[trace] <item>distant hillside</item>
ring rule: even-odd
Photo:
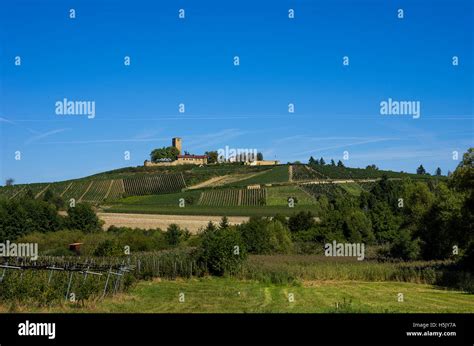
[[[0,188],[0,197],[12,199],[20,199],[24,197],[41,198],[47,193],[58,195],[64,200],[74,199],[78,202],[85,202],[96,204],[115,201],[123,197],[166,194],[180,192],[184,189],[203,183],[206,189],[219,188],[245,188],[251,185],[292,185],[306,182],[343,179],[352,180],[377,179],[385,175],[390,178],[431,179],[430,175],[420,175],[373,169],[350,168],[327,165],[306,165],[300,164],[269,166],[248,166],[240,164],[224,164],[200,166],[188,165],[169,167],[128,167],[96,174],[88,177],[67,181],[48,183],[20,184]],[[216,177],[223,177],[218,184],[212,185]],[[443,179],[446,177],[435,177]]]

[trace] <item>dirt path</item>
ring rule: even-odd
[[[111,213],[97,213],[97,214],[101,220],[105,221],[104,228],[105,230],[111,225],[127,227],[148,229],[155,228],[160,228],[165,231],[169,224],[175,223],[184,228],[186,228],[192,233],[197,233],[200,228],[206,226],[210,220],[216,224],[220,222],[222,216],[206,216],[184,215],[167,215],[145,214],[112,213]],[[228,217],[229,223],[232,224],[239,224],[243,222],[248,221],[249,217]]]

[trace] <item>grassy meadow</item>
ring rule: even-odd
[[[402,282],[332,281],[307,281],[297,284],[270,284],[252,280],[239,280],[228,278],[205,277],[189,279],[141,281],[127,293],[102,300],[90,301],[83,307],[69,304],[51,307],[28,307],[28,312],[83,312],[108,313],[313,313],[472,313],[474,309],[474,296],[462,292],[439,289],[431,285]],[[0,310],[12,312],[12,306],[2,305]],[[16,305],[13,311],[21,312],[24,308]],[[398,293],[403,293],[403,302],[398,301]],[[184,293],[184,302],[179,300],[181,293]],[[290,302],[291,293],[294,300]]]

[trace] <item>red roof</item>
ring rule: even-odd
[[[178,158],[188,158],[203,159],[208,157],[205,155],[178,155]]]

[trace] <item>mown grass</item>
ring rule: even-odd
[[[68,304],[49,308],[32,308],[36,311],[61,312],[147,313],[320,313],[333,312],[404,313],[474,313],[474,296],[454,291],[439,290],[430,285],[398,282],[331,281],[307,281],[300,285],[283,285],[267,284],[255,281],[238,280],[230,278],[199,278],[201,279],[171,280],[158,280],[141,282],[132,289],[130,293],[88,304],[83,308]],[[403,302],[398,301],[399,293],[403,293]],[[180,294],[184,294],[184,302],[179,302]],[[17,311],[22,311],[23,307],[16,307]],[[8,311],[5,305],[0,310]],[[295,299],[290,303],[290,295]]]

